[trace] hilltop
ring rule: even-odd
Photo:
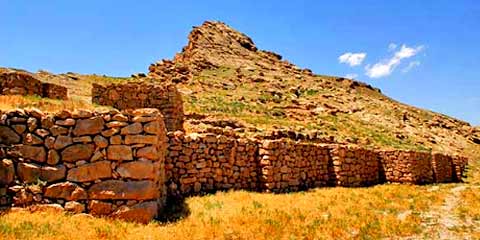
[[[303,69],[285,60],[279,54],[259,49],[251,38],[221,22],[207,21],[200,26],[194,27],[188,37],[188,44],[171,60],[162,60],[151,65],[147,74],[134,74],[130,77],[119,78],[100,75],[86,75],[73,73],[57,74],[40,71],[34,74],[45,81],[59,84],[68,87],[71,100],[65,102],[24,97],[0,101],[1,107],[16,107],[33,106],[47,109],[54,109],[58,107],[96,107],[91,104],[91,82],[104,83],[131,81],[169,82],[174,83],[182,94],[187,119],[185,128],[189,131],[230,131],[240,135],[254,136],[259,135],[300,134],[320,136],[340,142],[354,143],[374,147],[387,147],[405,149],[434,150],[453,154],[458,152],[472,157],[480,148],[479,142],[480,130],[463,121],[441,114],[407,105],[394,100],[382,94],[381,90],[364,83],[340,77],[319,75],[308,69]]]

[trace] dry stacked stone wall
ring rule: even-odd
[[[467,165],[468,165],[468,159],[465,157],[456,155],[452,157],[453,169],[453,180],[461,182],[463,177],[464,177],[464,173]]]
[[[168,147],[168,152],[166,158],[166,170],[167,182],[169,193],[176,196],[180,196],[221,190],[236,189],[257,190],[258,175],[257,170],[258,168],[256,158],[258,148],[256,143],[252,140],[231,138],[223,135],[208,134],[190,134],[186,135],[182,132],[178,131],[168,133],[169,142]]]
[[[35,95],[48,98],[65,100],[68,99],[68,95],[67,88],[65,87],[49,83],[44,83],[40,80],[30,73],[21,71],[15,71],[0,72],[0,95]]]
[[[407,151],[389,150],[387,151],[378,151],[379,155],[384,179],[389,182],[409,183],[418,184],[423,184],[432,183],[433,181],[432,154],[425,152]]]
[[[155,108],[159,109],[163,114],[166,127],[168,131],[183,130],[183,121],[184,117],[183,110],[183,104],[181,95],[173,84],[156,85],[140,82],[129,82],[131,83],[119,84],[112,84],[104,86],[97,84],[93,84],[92,89],[92,102],[97,104],[111,106],[118,109]]]
[[[259,151],[259,164],[261,176],[260,175],[261,186],[263,190],[275,192],[296,191],[302,189],[306,189],[315,187],[326,186],[328,179],[328,175],[329,151],[327,146],[318,144],[298,143],[285,139],[280,140],[266,140],[262,142]]]
[[[149,222],[161,209],[166,199],[166,189],[164,183],[164,159],[166,148],[166,133],[161,113],[156,109],[140,109],[123,113],[116,110],[106,112],[93,112],[80,110],[75,112],[63,111],[50,116],[37,110],[19,110],[0,113],[0,203],[4,206],[39,206],[63,209],[76,213],[86,212],[96,216],[107,216],[141,222]]]
[[[340,145],[331,145],[330,149],[330,153],[332,160],[330,166],[330,181],[335,186],[356,187],[373,185],[379,183],[379,163],[378,156],[375,151],[361,148],[356,146]]]
[[[447,155],[444,155],[439,153],[435,153],[433,154],[432,155],[432,162],[433,178],[434,182],[443,183],[448,182],[452,182],[453,180],[454,165],[453,164],[452,157]]]

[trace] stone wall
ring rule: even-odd
[[[65,87],[49,83],[44,83],[32,74],[27,72],[21,71],[15,71],[0,72],[0,95],[37,95],[37,96],[55,99],[60,99],[64,100],[68,99],[67,87]]]
[[[335,186],[354,187],[375,185],[380,182],[379,175],[379,162],[377,153],[375,151],[361,148],[357,146],[339,145],[331,145],[330,150],[330,154],[332,159],[332,163],[330,166],[330,181]]]
[[[468,164],[468,159],[464,157],[456,155],[452,157],[453,169],[453,180],[456,181],[461,182],[465,172],[466,167]]]
[[[92,102],[98,104],[103,105],[112,106],[118,109],[153,108],[157,108],[162,112],[167,130],[170,131],[182,130],[184,117],[183,110],[183,104],[181,95],[173,84],[157,85],[139,82],[130,82],[123,84],[112,84],[105,86],[93,84],[92,89]]]
[[[251,140],[227,137],[223,135],[205,134],[193,134],[185,135],[182,131],[168,133],[169,142],[166,160],[166,172],[168,189],[171,195],[179,196],[209,192],[217,190],[240,189],[253,190],[257,190],[258,177],[256,156],[258,151],[257,144]]]
[[[259,151],[259,160],[261,188],[266,191],[278,192],[297,191],[301,189],[306,189],[315,187],[326,186],[328,181],[328,176],[329,150],[327,146],[318,144],[298,143],[289,140],[284,139],[280,140],[266,140],[261,143]]]
[[[165,128],[162,117],[157,109],[139,109],[123,113],[116,110],[105,112],[75,111],[77,112],[62,111],[53,115],[47,115],[37,110],[19,110],[0,113],[0,204],[6,206],[28,206],[33,205],[60,208],[77,213],[86,212],[96,216],[106,216],[142,222],[147,222],[157,215],[164,203],[166,196],[166,189],[164,183],[164,160],[166,144]]]
[[[433,177],[433,181],[439,183],[452,182],[453,180],[454,165],[453,164],[452,157],[447,155],[444,155],[439,153],[436,153],[432,154],[432,163]]]
[[[382,175],[383,181],[405,183],[422,184],[433,183],[432,155],[430,153],[410,151],[389,150],[387,151],[379,151],[378,154],[379,155],[382,168],[381,172],[383,176]]]

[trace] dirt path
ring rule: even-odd
[[[415,237],[410,239],[439,239],[443,240],[466,239],[472,239],[465,235],[460,232],[462,231],[454,231],[457,229],[465,227],[469,227],[470,224],[463,221],[459,218],[455,212],[456,207],[460,204],[461,196],[462,191],[466,190],[470,186],[464,185],[460,185],[451,189],[449,195],[445,199],[444,204],[441,206],[432,208],[429,212],[422,214],[424,221],[422,224],[426,229],[422,236],[423,237]]]

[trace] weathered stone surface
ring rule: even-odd
[[[150,161],[135,161],[131,162],[125,163],[120,164],[117,168],[117,172],[119,173],[122,178],[129,178],[137,180],[142,179],[154,179],[157,177],[157,173],[155,170],[155,165]]]
[[[42,163],[46,161],[46,151],[44,147],[39,146],[35,146],[21,145],[22,146],[18,146],[19,150],[20,153],[23,158]]]
[[[55,141],[54,146],[55,149],[58,150],[62,149],[68,146],[73,144],[73,141],[71,137],[67,136],[60,135],[62,136],[58,136]]]
[[[68,171],[67,180],[74,182],[85,182],[92,181],[100,179],[109,178],[112,176],[111,166],[109,161],[100,161],[98,162],[82,165],[76,168],[71,169]]]
[[[81,213],[85,211],[85,205],[76,201],[70,201],[65,203],[65,207],[64,208],[65,210],[76,214]]]
[[[20,136],[13,130],[10,128],[6,126],[0,126],[0,143],[7,144],[15,144],[20,142],[21,140]]]
[[[96,134],[101,132],[103,129],[104,125],[104,121],[102,117],[92,117],[94,118],[86,119],[82,119],[78,120],[76,125],[73,131],[74,136],[91,135]]]
[[[60,160],[60,156],[56,150],[51,149],[51,150],[48,151],[47,162],[47,164],[52,165],[56,165]]]
[[[24,144],[31,145],[38,145],[43,144],[43,139],[36,135],[31,133],[27,133],[29,134],[26,134],[24,140]]]
[[[157,216],[158,212],[158,204],[154,201],[147,201],[149,202],[144,202],[130,206],[132,207],[126,206],[122,206],[112,214],[112,217],[120,219],[127,221],[143,223],[145,224],[151,221],[155,217]]]
[[[95,200],[91,200],[88,205],[89,212],[93,215],[96,216],[105,216],[110,214],[113,210],[113,206],[111,203]]]
[[[158,136],[154,135],[127,135],[125,138],[125,144],[129,144],[127,145],[134,144],[157,144],[158,142]]]
[[[140,134],[143,130],[142,124],[140,123],[133,123],[121,129],[121,135],[138,134]]]
[[[61,154],[62,156],[62,160],[66,162],[74,162],[80,160],[89,160],[91,157],[94,151],[94,145],[92,144],[76,144],[68,147],[63,150]]]
[[[96,135],[98,136],[95,136],[93,140],[94,140],[95,145],[99,148],[106,148],[108,145],[108,140],[100,135]]]
[[[41,168],[41,172],[40,176],[41,180],[49,182],[52,182],[60,180],[65,178],[66,172],[66,167],[63,165],[58,165],[56,166],[45,166]]]
[[[161,129],[161,125],[160,125],[159,121],[152,121],[154,122],[150,122],[146,124],[145,123],[144,130],[145,132],[151,134],[156,134],[160,133]]]
[[[17,167],[17,172],[18,176],[22,182],[27,183],[32,183],[36,182],[40,179],[41,175],[41,168],[39,165],[31,163],[19,163]]]
[[[75,183],[67,182],[61,182],[63,183],[59,183],[51,185],[46,188],[45,193],[44,192],[45,197],[56,199],[64,199],[68,201],[82,200],[87,199],[87,192],[82,188],[76,184]]]
[[[125,160],[133,160],[133,155],[131,147],[122,145],[112,145],[107,148],[107,158],[110,160],[122,161]]]
[[[65,135],[68,134],[68,128],[63,127],[56,125],[53,126],[49,129],[53,136]]]
[[[12,161],[7,159],[4,159],[0,161],[0,186],[7,186],[11,184],[14,180],[15,174],[15,170],[14,165]]]
[[[160,156],[156,146],[150,146],[148,147],[141,148],[137,150],[136,157],[140,158],[144,158],[152,160],[158,160]]]
[[[88,193],[90,199],[101,200],[111,199],[124,200],[145,200],[154,199],[158,197],[159,192],[158,188],[154,182],[150,181],[138,181],[126,182],[118,180],[108,180],[95,184],[89,188]]]

